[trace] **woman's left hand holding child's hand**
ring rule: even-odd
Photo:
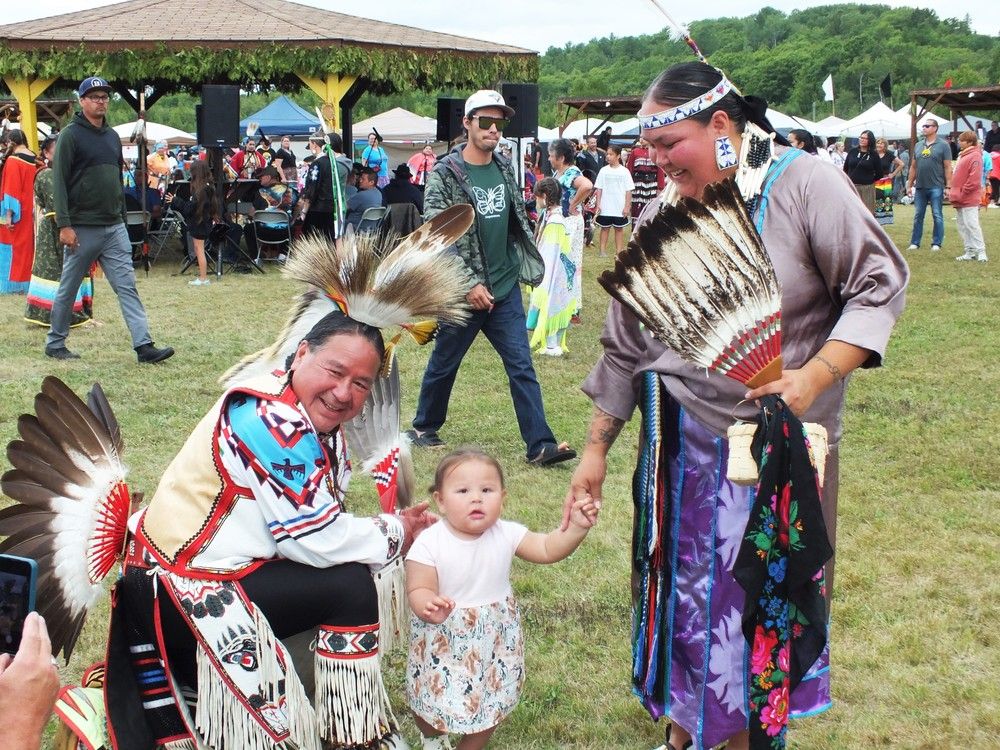
[[[596,525],[600,507],[598,503],[589,495],[574,501],[570,510],[570,523],[584,529],[588,529]]]

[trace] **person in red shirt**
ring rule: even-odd
[[[956,257],[958,261],[976,260],[982,262],[987,262],[986,249],[978,215],[983,183],[983,157],[976,134],[972,131],[963,131],[958,138],[960,150],[948,194],[950,204],[956,208],[958,229],[964,245],[964,254]]]
[[[428,145],[423,148],[421,152],[413,155],[406,163],[412,174],[410,182],[422,189],[426,184],[427,178],[433,169],[437,161],[437,158],[431,146]]]

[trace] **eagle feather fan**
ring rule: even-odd
[[[702,203],[686,197],[674,205],[664,202],[651,220],[637,229],[625,252],[619,254],[614,269],[602,273],[599,283],[638,317],[657,339],[691,362],[754,387],[778,378],[781,371],[780,291],[771,261],[751,220],[734,179],[706,187]]]

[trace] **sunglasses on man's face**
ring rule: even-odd
[[[501,132],[511,123],[509,118],[496,117],[479,115],[471,117],[470,119],[478,120],[479,127],[484,130],[489,130],[492,126],[496,126],[497,132]]]
[[[930,123],[926,123],[921,126],[921,127],[925,129],[934,127],[934,125]]]

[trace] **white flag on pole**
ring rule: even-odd
[[[825,101],[834,101],[834,94],[832,74],[830,74],[825,80],[822,84],[822,88],[825,95]]]

